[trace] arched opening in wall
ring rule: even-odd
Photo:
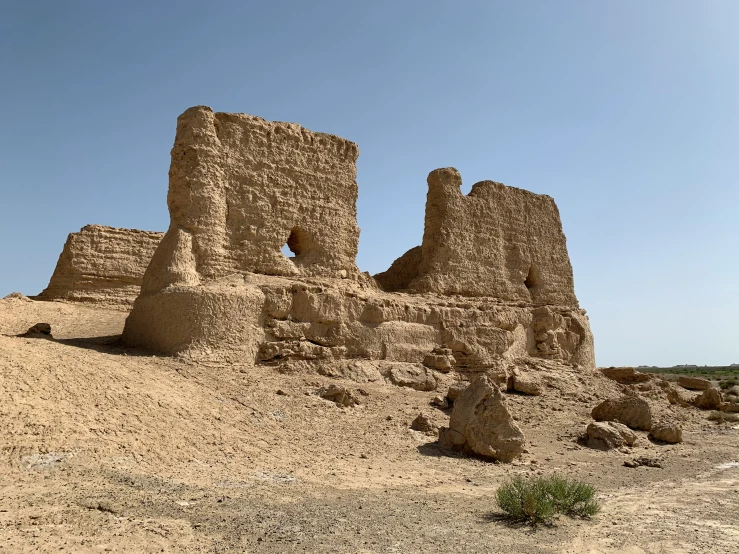
[[[316,247],[315,243],[307,232],[303,229],[299,227],[294,227],[291,231],[286,241],[281,250],[285,256],[294,261],[304,256]]]
[[[539,275],[537,270],[532,264],[529,268],[527,275],[524,281],[524,284],[528,291],[533,294],[534,290],[539,284]]]

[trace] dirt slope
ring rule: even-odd
[[[659,405],[655,408],[682,420],[685,443],[668,446],[649,443],[644,432],[630,453],[591,451],[574,440],[590,419],[592,406],[615,391],[589,374],[562,374],[539,397],[505,395],[529,443],[522,462],[505,465],[442,454],[432,438],[407,428],[419,411],[430,415],[437,424],[446,424],[449,415],[428,405],[435,392],[420,392],[384,384],[343,382],[316,375],[280,374],[269,368],[195,364],[124,348],[116,342],[126,314],[68,304],[0,299],[0,445],[0,550],[7,552],[415,552],[735,552],[739,543],[739,428],[707,422],[705,412]],[[535,532],[509,527],[494,517],[494,491],[509,475],[556,472],[591,482],[600,488],[604,511],[592,521],[560,520],[556,526]],[[313,394],[320,385],[340,382],[356,393],[362,404],[344,409]],[[51,323],[54,340],[10,337],[41,321]],[[622,461],[643,454],[660,459],[664,468],[625,468]]]

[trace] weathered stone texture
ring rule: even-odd
[[[171,222],[168,233],[147,272],[143,290],[150,292],[172,285],[192,285],[238,273],[250,272],[282,276],[315,275],[345,277],[357,273],[355,262],[359,236],[356,214],[357,185],[355,164],[359,150],[353,142],[332,135],[312,132],[296,124],[270,122],[246,114],[214,113],[210,108],[199,106],[187,110],[179,117],[171,161],[168,200]],[[286,243],[295,256],[289,259],[280,251]]]
[[[642,398],[637,396],[623,396],[616,399],[609,399],[602,402],[592,410],[592,417],[597,421],[615,421],[623,424],[633,429],[650,430],[652,426],[652,413],[648,402]]]
[[[718,389],[710,388],[705,390],[695,398],[694,403],[695,406],[701,409],[718,409],[722,402],[722,396]]]
[[[651,379],[650,375],[636,371],[633,367],[609,367],[607,368],[600,368],[603,375],[621,384],[627,384],[627,385],[647,382]]]
[[[660,422],[654,424],[650,432],[650,436],[656,440],[672,444],[680,443],[683,439],[682,434],[682,429],[678,424],[670,422]]]
[[[92,303],[108,307],[129,309],[138,295],[145,270],[164,233],[114,228],[96,225],[84,226],[78,233],[71,233],[68,237],[48,286],[37,298],[44,300],[63,300]]]
[[[379,290],[375,281],[357,270],[355,262],[359,232],[356,221],[356,145],[338,137],[310,132],[295,124],[273,123],[248,115],[215,113],[199,106],[180,115],[172,157],[168,201],[172,223],[146,271],[140,295],[126,323],[123,338],[127,343],[170,354],[228,351],[242,360],[278,365],[283,369],[311,367],[325,373],[349,371],[346,360],[383,362],[366,368],[366,379],[379,379],[420,390],[436,389],[441,373],[491,371],[501,360],[534,357],[594,368],[593,341],[585,313],[563,295],[554,277],[535,291],[543,291],[535,300],[524,286],[524,295],[508,282],[515,271],[509,260],[533,267],[544,277],[556,273],[571,287],[571,274],[556,209],[551,199],[494,184],[478,186],[470,197],[455,196],[440,184],[432,184],[427,211],[427,235],[435,220],[440,247],[435,250],[429,242],[407,254],[380,282],[387,288],[400,288],[419,279],[418,267],[427,267],[430,275],[441,275],[439,283],[458,274],[464,289],[479,274],[495,273],[496,287],[475,289],[469,298],[441,296],[436,291],[399,294]],[[279,251],[287,241],[297,255],[289,260]],[[444,217],[429,216],[445,201]],[[453,222],[457,215],[466,218],[470,228]],[[474,241],[483,241],[479,249],[471,248]],[[509,247],[522,255],[511,258]],[[449,264],[443,263],[443,251],[447,252]]]
[[[377,276],[379,283],[388,291],[407,289],[412,291],[469,296],[489,296],[509,301],[577,307],[572,271],[558,210],[552,198],[490,181],[477,182],[467,196],[460,192],[461,176],[454,167],[434,170],[429,175],[424,235],[420,254],[415,248],[397,260],[388,271]]]
[[[382,289],[386,291],[397,291],[407,289],[412,281],[418,277],[419,268],[423,259],[422,249],[420,245],[409,250],[400,257],[395,260],[387,271],[374,275],[375,279]]]
[[[362,358],[424,364],[437,371],[475,371],[488,370],[500,360],[531,356],[551,359],[574,365],[594,367],[592,336],[588,327],[574,320],[570,312],[549,314],[549,320],[559,321],[559,327],[547,334],[558,347],[548,349],[545,356],[532,326],[537,320],[537,308],[502,306],[488,299],[476,299],[430,303],[424,295],[397,295],[369,290],[357,291],[344,281],[329,285],[311,285],[294,282],[277,283],[273,278],[255,277],[250,282],[258,285],[266,299],[261,320],[266,333],[258,358],[264,363],[278,360],[282,363],[291,359],[328,360],[344,358]]]
[[[678,379],[678,384],[684,388],[691,390],[706,390],[711,389],[712,385],[710,381],[706,379],[698,377],[680,376]]]
[[[525,437],[507,409],[505,401],[497,385],[483,374],[473,381],[455,401],[448,428],[440,428],[439,443],[441,447],[470,452],[485,458],[509,462],[522,454],[525,443]]]
[[[588,447],[603,450],[608,450],[625,446],[633,446],[638,440],[637,435],[624,424],[614,421],[606,421],[602,422],[594,422],[589,424],[586,431],[586,443]]]

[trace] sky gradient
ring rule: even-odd
[[[37,295],[47,284],[67,235],[89,223],[165,231],[169,221],[166,204],[167,174],[177,115],[190,106],[204,104],[218,111],[244,112],[339,135],[359,144],[359,268],[376,274],[422,239],[427,173],[438,167],[454,166],[462,173],[464,193],[477,181],[490,179],[554,197],[560,209],[580,302],[591,318],[598,365],[739,364],[739,226],[736,215],[739,198],[739,2],[732,0],[519,1],[233,2],[71,2],[4,1],[0,31],[0,297],[14,291]]]

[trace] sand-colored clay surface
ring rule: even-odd
[[[3,455],[0,464],[0,544],[3,552],[275,552],[411,552],[731,553],[739,546],[739,430],[736,423],[709,422],[705,411],[669,403],[659,387],[639,391],[657,418],[678,421],[685,441],[674,445],[652,443],[641,430],[635,447],[604,451],[587,448],[575,440],[592,420],[591,410],[606,398],[619,396],[624,386],[593,370],[540,371],[542,395],[504,394],[506,404],[527,440],[526,452],[512,464],[498,464],[440,450],[434,437],[408,428],[419,412],[441,427],[449,423],[449,412],[430,406],[435,391],[419,391],[382,381],[361,383],[308,373],[282,373],[266,365],[197,362],[149,355],[119,343],[126,313],[66,303],[19,299],[0,300],[0,433]],[[494,491],[508,476],[556,473],[596,484],[604,509],[591,522],[560,518],[555,526],[538,529],[512,528],[495,518]],[[329,383],[345,386],[361,403],[344,409],[314,393]],[[38,322],[51,323],[53,339],[14,337]],[[662,467],[625,468],[623,462],[643,455],[658,460]]]

